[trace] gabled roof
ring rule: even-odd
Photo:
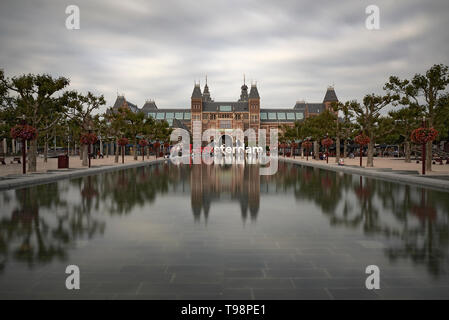
[[[195,84],[192,94],[191,98],[194,99],[202,99],[202,95],[200,87],[198,84]]]
[[[260,99],[260,98],[257,88],[255,84],[254,84],[252,85],[251,86],[250,92],[249,95],[249,99]]]
[[[117,96],[116,100],[112,109],[115,110],[116,110],[125,105],[126,104],[128,105],[129,109],[133,112],[138,112],[139,110],[139,108],[134,104],[126,100],[124,96]]]
[[[338,98],[337,97],[335,91],[333,87],[328,87],[328,88],[325,95],[323,102],[338,102]]]
[[[116,100],[114,104],[113,109],[117,109],[123,106],[123,105],[126,101],[124,97],[125,96],[117,96]]]
[[[158,109],[154,101],[146,101],[144,105],[141,110],[142,112],[147,113],[151,111],[158,110]]]

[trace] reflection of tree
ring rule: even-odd
[[[129,214],[135,206],[143,206],[147,203],[153,203],[158,193],[167,193],[170,186],[178,183],[179,173],[179,167],[171,166],[164,164],[149,166],[131,169],[126,171],[122,170],[98,176],[100,180],[97,184],[101,187],[99,193],[102,204],[106,206],[106,211],[111,214]]]
[[[447,254],[449,246],[449,198],[446,193],[388,182],[332,172],[315,168],[298,166],[279,162],[279,174],[263,179],[268,183],[274,183],[278,192],[292,189],[297,200],[306,200],[315,203],[329,219],[331,225],[353,228],[361,228],[367,234],[380,234],[384,237],[399,240],[400,246],[395,248],[393,243],[385,252],[391,259],[410,258],[413,262],[426,265],[431,273],[437,275],[441,272],[442,267],[447,261]],[[294,166],[297,170],[291,170]]]
[[[388,248],[387,253],[391,259],[404,258],[409,258],[416,263],[426,263],[430,273],[436,275],[440,274],[447,258],[447,249],[449,246],[449,240],[448,205],[447,195],[444,202],[445,212],[446,216],[438,215],[435,205],[440,203],[435,201],[439,196],[440,193],[431,191],[427,189],[421,189],[421,196],[413,199],[411,209],[411,215],[417,218],[420,223],[408,227],[401,236],[403,240],[402,247],[396,248]]]
[[[80,214],[75,209],[68,206],[66,200],[62,200],[62,194],[67,190],[63,184],[54,183],[16,190],[8,193],[15,193],[15,203],[10,218],[3,216],[0,222],[0,253],[4,258],[3,265],[10,258],[26,263],[31,267],[38,263],[46,263],[57,259],[64,260],[67,256],[67,250],[77,237],[87,231],[93,236],[99,223],[92,221],[84,224],[79,222],[75,217]],[[9,194],[5,191],[4,195]]]

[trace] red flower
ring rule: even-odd
[[[123,137],[124,138],[120,138],[118,141],[118,144],[123,147],[124,146],[126,146],[129,142],[127,138]]]
[[[370,140],[370,138],[364,134],[363,133],[355,137],[354,141],[358,144],[362,146],[365,145],[369,144]]]
[[[433,128],[426,128],[420,127],[420,128],[413,130],[412,134],[411,135],[411,140],[416,143],[420,144],[424,144],[428,142],[428,141],[432,141],[435,140],[438,135],[438,131]]]
[[[37,130],[33,127],[29,125],[17,125],[12,128],[11,129],[10,133],[12,138],[15,139],[19,138],[25,140],[34,140],[37,136]]]
[[[334,143],[332,139],[330,138],[324,138],[326,139],[322,139],[321,144],[326,147],[330,147]]]
[[[302,143],[305,148],[310,148],[312,146],[312,142],[308,141],[306,141]]]
[[[80,139],[81,144],[85,145],[94,144],[98,141],[97,136],[93,133],[87,133],[83,135],[82,135]]]
[[[142,147],[144,147],[148,145],[148,142],[146,140],[142,139],[139,141],[139,145]]]

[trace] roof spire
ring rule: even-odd
[[[212,100],[210,96],[210,94],[207,82],[207,74],[206,77],[206,83],[204,87],[202,100],[205,102],[211,102]]]
[[[243,80],[244,82],[242,86],[241,87],[241,93],[239,101],[248,101],[248,88],[246,84],[246,77],[244,73],[243,75]]]

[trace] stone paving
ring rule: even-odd
[[[383,170],[402,171],[407,172],[411,174],[421,174],[422,163],[418,163],[414,160],[410,163],[406,163],[403,158],[390,158],[374,157],[374,167],[370,168],[366,167],[366,157],[363,157],[362,166],[368,170]],[[437,175],[449,175],[449,165],[444,160],[442,166],[438,163],[432,165],[432,171],[427,171],[426,175],[432,176]],[[352,159],[348,158],[344,158],[345,166],[359,167],[360,161],[358,157]],[[315,160],[311,156],[307,162],[312,163],[326,164],[326,160]],[[329,157],[329,165],[336,165],[335,157]],[[306,161],[306,157],[302,158],[300,156],[296,156],[294,159],[300,161]],[[292,156],[287,159],[293,159]]]
[[[444,190],[449,190],[449,165],[433,165],[433,171],[427,172],[423,176],[418,169],[419,165],[415,163],[405,163],[401,160],[397,159],[388,159],[380,158],[375,160],[375,167],[365,167],[354,164],[354,159],[346,159],[344,165],[337,165],[334,158],[329,158],[329,164],[324,160],[314,160],[309,157],[309,159],[298,157],[281,157],[279,159],[289,162],[296,163],[303,165],[336,171],[340,171],[348,173],[372,177],[380,179],[409,184],[414,184],[424,186],[430,188]]]
[[[6,165],[0,164],[0,178],[7,176],[11,177],[22,176],[22,164],[14,163],[10,163],[13,157],[6,157]],[[49,171],[61,171],[66,169],[58,169],[58,158],[48,158],[46,163],[42,157],[37,157],[37,173],[45,173]],[[122,159],[120,155],[118,163],[114,162],[116,157],[112,156],[106,157],[103,158],[91,159],[91,166],[97,167],[100,166],[105,166],[118,165],[122,164]],[[69,169],[84,169],[88,167],[82,165],[82,161],[79,156],[70,156],[69,163]],[[138,162],[142,162],[142,157],[139,155],[138,160],[134,160],[134,156],[128,155],[125,158],[125,164],[133,163]],[[145,155],[145,161],[155,159],[155,156],[150,156],[148,159]],[[34,174],[28,172],[29,175]]]

